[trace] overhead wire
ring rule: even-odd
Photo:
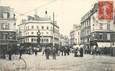
[[[41,8],[48,5],[53,3],[57,1],[58,0],[53,0],[51,1],[50,1],[47,3],[41,5],[37,7],[36,8],[23,13],[20,13],[16,11],[16,13],[20,15],[21,16],[27,16],[27,14],[36,10],[36,11]]]

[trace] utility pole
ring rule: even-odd
[[[54,18],[55,16],[53,11],[53,48],[54,46],[54,37],[55,39],[54,35],[55,31],[54,33],[54,25],[55,21],[54,23]]]

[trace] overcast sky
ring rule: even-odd
[[[72,29],[73,28],[73,24],[78,24],[79,26],[81,17],[89,11],[97,1],[98,0],[2,0],[1,4],[2,3],[4,5],[10,6],[15,9],[16,13],[20,14],[24,14],[29,15],[37,13],[38,15],[42,15],[42,16],[44,15],[44,11],[46,11],[47,10],[49,15],[52,15],[53,12],[55,12],[55,16],[57,21],[58,26],[59,24],[60,30],[60,31],[62,34],[69,35],[69,33]]]

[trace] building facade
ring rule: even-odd
[[[70,33],[70,46],[72,47],[76,46],[74,47],[80,47],[81,40],[80,39],[80,26],[78,25],[73,25],[73,29]]]
[[[29,46],[33,46],[34,47],[35,45],[35,48],[38,43],[37,40],[38,34],[38,30],[40,33],[40,44],[43,48],[44,47],[48,45],[53,45],[53,43],[54,41],[55,46],[59,46],[59,27],[56,22],[56,21],[51,20],[51,18],[44,16],[45,17],[40,17],[36,15],[34,16],[28,16],[28,19],[27,20],[23,20],[22,22],[23,23],[19,25],[19,35],[20,43],[23,43],[28,45],[29,43]],[[53,40],[53,36],[54,36],[54,40]]]
[[[1,52],[3,48],[5,50],[8,49],[11,45],[12,47],[16,46],[16,22],[15,13],[13,9],[7,6],[0,6],[0,48]]]
[[[112,20],[108,20],[100,19],[98,17],[98,9],[99,11],[98,7],[98,3],[96,3],[91,10],[84,15],[81,20],[81,42],[84,46],[85,48],[89,48],[93,46],[93,45],[97,45],[96,46],[104,48],[105,47],[110,47],[114,45],[115,41],[115,27],[114,29],[115,25],[113,22],[113,18]]]
[[[66,47],[64,46],[69,47],[69,40],[68,36],[66,36],[62,34],[60,34],[60,47]]]

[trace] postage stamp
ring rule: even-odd
[[[99,19],[112,20],[113,18],[113,1],[99,1],[98,4],[98,17]]]

